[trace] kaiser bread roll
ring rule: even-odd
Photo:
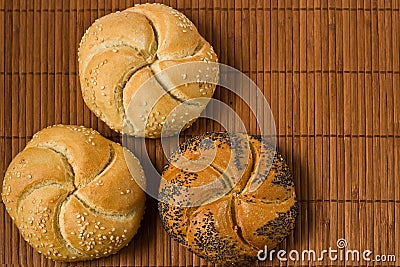
[[[112,13],[98,19],[89,27],[81,40],[78,53],[79,57],[79,72],[82,94],[86,104],[94,113],[110,127],[119,132],[123,132],[138,136],[156,138],[160,137],[162,126],[169,123],[169,129],[165,134],[170,135],[178,134],[182,127],[186,128],[191,125],[205,107],[209,98],[213,95],[215,85],[199,81],[183,84],[182,80],[186,79],[187,74],[179,70],[172,73],[161,72],[167,69],[182,63],[199,62],[217,62],[217,57],[211,46],[198,32],[194,24],[180,12],[162,4],[144,4],[129,8],[121,12]],[[174,113],[174,108],[182,104],[185,111],[180,116],[167,121],[168,114]],[[218,71],[214,68],[208,68],[203,75],[210,76],[215,76]],[[206,98],[201,100],[195,100],[190,103],[184,102],[199,97]],[[135,103],[130,103],[133,96]],[[178,121],[183,123],[176,126]]]
[[[19,153],[10,164],[5,174],[3,185],[2,198],[8,212],[24,239],[40,253],[49,258],[60,261],[76,261],[94,259],[115,253],[123,247],[128,244],[137,231],[144,211],[145,194],[136,183],[134,179],[144,180],[143,171],[138,160],[129,152],[124,150],[120,145],[106,139],[94,130],[80,126],[69,126],[57,125],[43,130],[35,134],[24,150]],[[135,171],[132,177],[125,160],[125,156],[132,164],[130,169]]]
[[[165,166],[162,176],[165,180],[161,181],[159,211],[164,228],[172,238],[201,257],[219,264],[244,264],[256,259],[259,250],[264,250],[264,245],[270,250],[277,246],[293,229],[298,210],[293,178],[281,154],[260,138],[243,134],[209,133],[192,138],[185,143],[170,157],[169,163]],[[225,186],[226,192],[210,202],[199,202],[197,197],[190,195],[190,189],[206,185],[214,180]],[[215,150],[215,159],[200,170],[191,171],[191,167],[181,169],[175,165],[184,157],[191,160],[197,160],[196,164],[201,164],[202,153],[211,150]],[[217,186],[205,189],[207,197],[211,193],[217,194],[221,189]],[[248,144],[249,153],[245,153],[246,147],[242,144]],[[181,203],[186,205],[176,205],[176,198]]]

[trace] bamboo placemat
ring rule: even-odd
[[[310,249],[318,251],[336,246],[338,238],[345,238],[350,249],[371,250],[376,254],[396,254],[398,263],[385,263],[386,266],[400,266],[400,11],[400,1],[356,1],[323,1],[201,0],[197,1],[169,0],[160,1],[181,11],[193,21],[201,33],[214,47],[221,61],[244,72],[260,87],[271,106],[277,126],[278,148],[285,156],[294,174],[300,206],[300,214],[296,229],[279,247],[288,251]],[[0,0],[0,136],[0,173],[2,178],[11,159],[22,150],[34,133],[47,126],[59,123],[84,125],[94,128],[113,141],[120,141],[120,137],[94,116],[84,104],[81,95],[77,72],[77,46],[86,28],[98,17],[133,5],[134,1],[44,0],[40,1]],[[148,197],[146,213],[141,229],[129,246],[114,256],[78,264],[88,266],[120,265],[139,266],[213,266],[170,240],[162,228],[154,200]],[[19,264],[29,266],[50,266],[67,264],[54,263],[32,250],[20,236],[2,204],[0,208],[0,264]],[[228,104],[243,118],[250,133],[257,133],[257,126],[247,107],[233,95],[219,88],[214,97]],[[150,156],[159,171],[166,162],[157,139],[147,143]],[[255,264],[259,266],[296,265],[344,266],[343,262],[280,262],[276,260]],[[221,129],[218,124],[202,119],[184,133],[183,137],[207,131]],[[365,266],[366,262],[348,262],[346,266],[357,265]]]

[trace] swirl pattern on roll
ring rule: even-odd
[[[146,92],[145,96],[141,96],[140,105],[143,105],[142,109],[133,110],[129,120],[126,113],[132,97],[149,79],[169,68],[182,63],[195,62],[217,62],[217,57],[211,46],[198,32],[194,24],[180,12],[162,4],[145,4],[132,7],[120,12],[112,13],[98,19],[88,28],[81,41],[78,52],[79,58],[79,72],[82,94],[86,104],[94,113],[110,127],[120,133],[128,123],[133,135],[154,138],[160,137],[162,128],[166,121],[167,116],[172,113],[176,106],[183,104],[188,113],[199,114],[205,108],[207,101],[192,102],[188,105],[185,101],[197,98],[211,98],[215,89],[215,84],[203,82],[192,82],[177,86],[171,90],[167,88],[170,81],[175,79],[166,75],[157,75],[155,82],[145,88]],[[195,121],[189,116],[182,116],[176,120],[184,120],[184,128],[188,127]],[[147,99],[159,98],[155,105],[149,105]],[[180,129],[173,129],[167,133],[171,135],[178,133]],[[146,115],[142,110],[148,109]]]
[[[282,155],[261,138],[245,134],[231,134],[214,132],[197,136],[182,144],[177,151],[173,153],[163,171],[163,179],[160,186],[160,194],[159,211],[164,228],[172,238],[198,255],[206,259],[219,264],[243,264],[257,259],[258,250],[264,250],[264,246],[268,246],[269,250],[274,248],[293,230],[298,210],[293,177]],[[175,166],[179,159],[201,160],[203,151],[215,150],[215,159],[201,170],[191,171],[190,167],[182,169]],[[217,182],[211,188],[207,188],[203,193],[208,195],[217,194],[221,188],[228,188],[227,192],[210,202],[197,202],[196,196],[188,195],[188,188],[207,186],[212,182]],[[186,206],[176,205],[176,199],[185,202]],[[244,153],[248,147],[250,153]]]
[[[73,261],[94,259],[116,253],[121,248],[127,245],[137,231],[144,211],[145,194],[137,184],[135,179],[144,180],[144,174],[140,163],[133,155],[118,144],[108,140],[94,130],[81,126],[65,125],[57,125],[43,130],[35,134],[24,150],[17,155],[10,164],[5,174],[2,196],[6,209],[25,240],[38,251],[48,258],[60,261]],[[132,166],[132,175],[128,169],[125,156]]]

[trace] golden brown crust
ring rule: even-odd
[[[112,129],[118,128],[122,130],[124,112],[120,98],[124,87],[131,73],[135,72],[137,69],[146,64],[145,60],[136,54],[128,47],[120,47],[118,48],[110,48],[97,53],[87,65],[86,71],[82,72],[81,76],[82,94],[85,102],[92,111],[103,120],[109,122]],[[118,49],[118,53],[112,52]]]
[[[121,133],[126,125],[125,130],[134,135],[155,138],[160,137],[163,125],[170,125],[170,129],[164,134],[172,135],[190,126],[194,121],[191,117],[187,119],[183,117],[174,121],[166,121],[166,118],[173,109],[184,101],[200,97],[206,98],[196,102],[196,107],[186,105],[187,113],[196,119],[205,107],[209,98],[214,94],[215,84],[194,82],[179,86],[171,90],[167,94],[169,84],[163,82],[176,80],[174,76],[187,75],[182,73],[163,74],[155,81],[153,93],[162,99],[158,102],[149,101],[150,96],[144,94],[137,96],[139,102],[148,102],[152,111],[149,121],[143,121],[141,117],[127,125],[123,124],[125,118],[143,116],[143,109],[135,109],[136,105],[132,103],[134,116],[125,116],[126,110],[134,94],[143,84],[157,73],[181,63],[194,62],[217,62],[217,57],[210,44],[201,37],[196,28],[183,14],[167,6],[160,4],[144,4],[104,16],[94,22],[82,38],[79,48],[79,71],[82,94],[86,104],[97,116],[113,129]],[[210,73],[215,75],[216,71],[210,69]],[[181,125],[177,125],[177,121],[183,121]],[[131,132],[129,126],[134,127]]]
[[[215,201],[200,207],[192,214],[187,237],[189,249],[198,254],[219,263],[234,263],[238,261],[238,259],[246,259],[248,255],[253,255],[257,253],[256,249],[250,246],[240,237],[240,233],[234,220],[235,216],[232,208],[232,196],[225,196]]]
[[[52,259],[62,261],[71,261],[86,260],[105,256],[116,252],[129,242],[138,229],[144,210],[145,195],[137,184],[135,179],[143,179],[143,171],[137,167],[133,178],[125,161],[126,156],[132,161],[138,161],[130,152],[126,151],[119,145],[106,139],[95,131],[82,126],[58,125],[43,130],[37,133],[24,150],[19,153],[10,164],[4,177],[2,197],[8,212],[16,224],[25,240],[41,253]]]
[[[113,151],[113,155],[105,169],[100,173],[90,182],[85,186],[78,189],[75,194],[83,201],[92,208],[106,213],[115,214],[126,214],[131,212],[132,208],[142,205],[144,198],[137,196],[143,196],[142,190],[136,183],[134,178],[130,175],[128,167],[125,161],[125,156],[130,156],[129,161],[136,160],[131,153],[124,154],[122,146],[112,143]],[[118,201],[115,201],[115,196],[118,196]],[[137,175],[143,175],[143,173],[137,173]]]
[[[83,256],[75,252],[65,241],[60,232],[58,218],[59,220],[60,207],[67,197],[71,192],[70,190],[66,190],[62,185],[57,184],[53,184],[34,189],[31,193],[27,194],[19,199],[18,209],[14,222],[16,224],[25,240],[40,253],[54,260],[67,261],[73,257],[79,257]]]
[[[158,45],[157,56],[160,59],[173,59],[191,56],[195,51],[201,38],[194,24],[185,16],[180,12],[162,4],[146,4],[142,5],[138,5],[128,10],[142,14],[146,17],[154,28],[157,38]]]
[[[153,63],[151,67],[154,73],[158,73],[171,67],[181,64],[193,62],[217,62],[217,56],[214,51],[212,47],[206,40],[202,39],[200,43],[200,49],[192,55],[182,58],[174,59],[158,60]],[[215,86],[209,83],[199,83],[188,83],[184,85],[179,86],[169,91],[173,96],[182,101],[188,100],[201,97],[211,98],[215,90]],[[164,81],[165,84],[179,84],[182,78],[182,74],[181,76],[166,75],[166,77],[160,77],[159,79]],[[216,75],[219,73],[215,69],[206,75],[213,76],[215,83],[217,80]],[[188,76],[186,72],[183,77]]]
[[[75,177],[74,184],[78,187],[87,184],[87,182],[94,178],[107,164],[111,156],[111,150],[110,141],[101,136],[99,133],[92,129],[70,125],[61,125],[53,127],[49,127],[42,130],[34,135],[31,141],[27,144],[27,148],[34,147],[41,147],[53,150],[65,158],[72,167]]]
[[[209,133],[192,138],[184,143],[170,158],[169,164],[164,168],[163,175],[165,181],[160,184],[160,197],[163,201],[159,203],[159,209],[163,225],[170,236],[202,257],[220,264],[242,264],[255,259],[258,251],[266,245],[271,249],[278,245],[292,230],[297,216],[297,207],[293,179],[287,165],[280,154],[262,139],[244,134]],[[205,185],[220,179],[231,185],[225,193],[217,199],[205,204],[199,201],[200,205],[190,200],[184,200],[188,195],[187,190],[177,188],[171,190],[171,184],[167,184],[166,180],[177,186],[193,188]],[[184,170],[176,166],[183,157],[194,160],[199,159],[204,152],[214,150],[216,157],[211,163],[204,162],[205,169],[201,171]],[[178,198],[182,204],[193,205],[189,207],[172,205]],[[228,164],[231,157],[234,164]],[[194,165],[188,165],[189,169],[193,169]],[[210,170],[214,170],[214,174],[210,174]],[[242,175],[235,179],[235,175]],[[259,185],[256,189],[253,184]],[[219,193],[214,190],[212,194]],[[250,151],[247,155],[246,148]],[[269,162],[272,166],[268,168]]]

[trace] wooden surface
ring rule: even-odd
[[[279,150],[285,155],[294,173],[301,210],[296,229],[280,247],[289,250],[313,249],[317,251],[336,247],[336,239],[343,238],[347,239],[349,249],[372,250],[376,254],[397,254],[398,262],[383,265],[400,266],[400,5],[400,1],[321,1],[203,0],[197,1],[169,0],[161,1],[184,12],[197,26],[200,32],[214,47],[222,62],[237,68],[252,78],[264,93],[271,106],[277,125]],[[40,1],[0,0],[0,172],[1,178],[13,157],[22,149],[34,133],[45,127],[56,123],[85,125],[94,128],[109,138],[119,142],[119,135],[109,129],[91,113],[82,100],[77,73],[77,47],[85,29],[97,18],[111,12],[133,5],[133,1],[45,0]],[[168,238],[161,226],[154,200],[148,198],[146,214],[140,230],[130,245],[114,256],[80,264],[97,266],[112,265],[151,266],[214,266],[197,257]],[[62,265],[46,259],[32,250],[20,236],[2,204],[0,208],[0,264],[20,264],[30,266]],[[255,121],[248,116],[249,108],[225,90],[218,89],[214,97],[232,106],[243,119],[250,133],[258,133]],[[219,124],[200,119],[184,136],[220,129]],[[165,163],[158,141],[148,141],[149,153],[159,171]],[[344,265],[344,262],[288,262],[281,265]],[[276,259],[272,262],[257,263],[260,266],[279,265]],[[359,264],[349,261],[348,266]]]

